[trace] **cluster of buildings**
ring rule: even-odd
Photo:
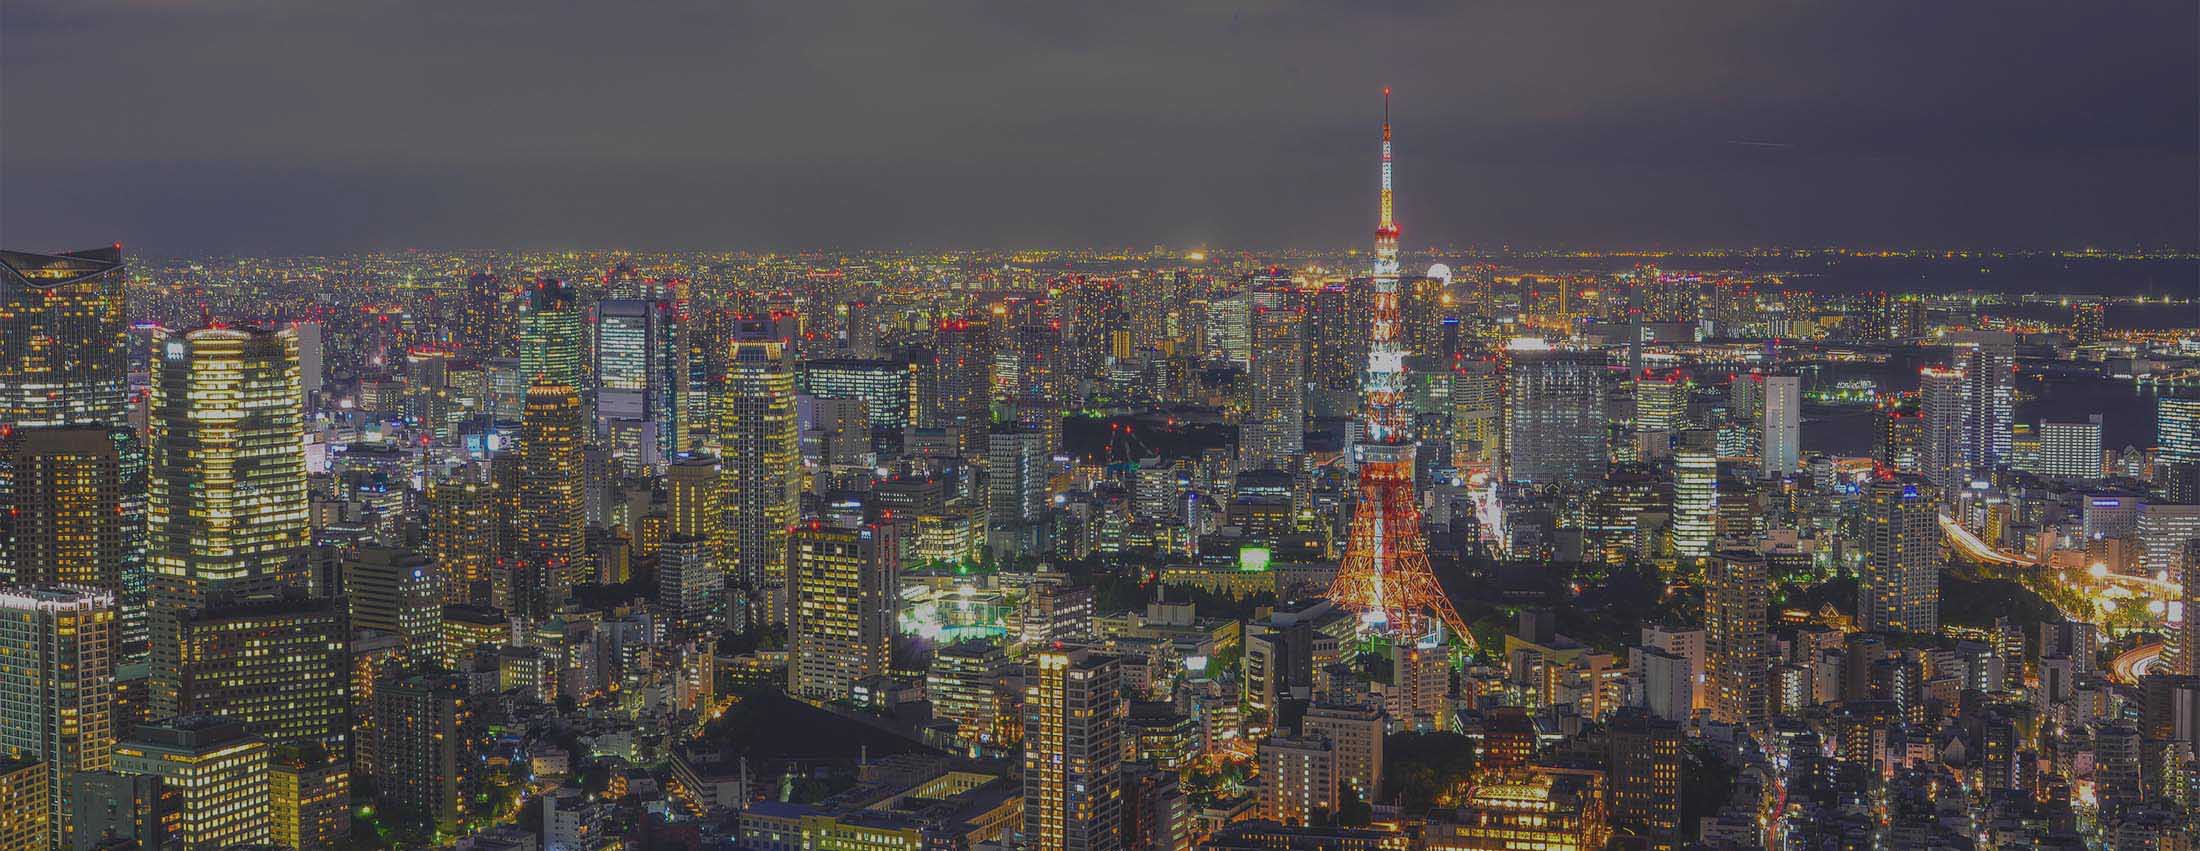
[[[1804,293],[1772,280],[1637,268],[1619,273],[1473,266],[1400,276],[1385,162],[1384,270],[1361,276],[1350,258],[1070,254],[655,257],[422,255],[256,277],[239,264],[126,264],[120,248],[0,258],[0,848],[338,848],[359,840],[494,849],[747,848],[762,851],[1253,851],[1549,848],[2180,847],[2198,838],[2200,411],[2195,338],[2112,334],[2097,302],[2079,303],[2064,329],[1974,300]],[[906,753],[752,762],[716,722],[769,694],[908,745]],[[2155,422],[2145,448],[2105,443],[2104,412],[2065,409],[2022,422],[2029,376],[2127,376]],[[1386,475],[1419,526],[1409,538],[1354,533],[1366,470]],[[1427,617],[1395,617],[1383,579],[1440,582]],[[1943,596],[1951,581],[1982,594],[2020,589],[2051,611]],[[1364,547],[1408,539],[1426,574],[1402,571]],[[1818,448],[1813,432],[1860,428],[1853,450]]]

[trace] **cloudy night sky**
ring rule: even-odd
[[[890,2],[275,2],[271,0],[8,0],[0,6],[0,239],[13,249],[66,249],[117,241],[154,253],[302,253],[409,247],[837,248],[1188,245],[1336,247],[1364,243],[1373,215],[1380,87],[1395,87],[1400,217],[1408,244],[1663,247],[1856,244],[1939,247],[2200,246],[2200,3],[1816,3]]]

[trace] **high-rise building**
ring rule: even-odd
[[[52,255],[0,250],[0,425],[19,427],[47,425],[125,426],[127,342],[124,314],[125,269],[119,244],[110,247]]]
[[[1686,445],[1673,453],[1673,479],[1672,542],[1675,555],[1684,559],[1698,559],[1710,556],[1717,529],[1718,501],[1718,464],[1715,449],[1700,445]]]
[[[2200,541],[2187,541],[2183,548],[2177,575],[2181,586],[2181,594],[2169,603],[2166,620],[2170,628],[2171,651],[2168,655],[2169,670],[2182,676],[2200,676]]]
[[[217,326],[181,333],[169,332],[156,340],[152,356],[147,511],[150,646],[153,672],[150,705],[154,718],[185,713],[177,691],[183,667],[181,626],[187,614],[213,596],[243,597],[268,593],[281,585],[293,559],[309,541],[309,505],[295,337],[292,332]]]
[[[2156,401],[2157,445],[2155,482],[2160,485],[2167,500],[2182,504],[2200,504],[2200,387],[2184,385],[2162,390]]]
[[[1604,443],[1606,422],[1602,377],[1605,362],[1601,353],[1526,348],[1510,352],[1505,403],[1507,478],[1512,481],[1539,484],[1595,481],[1602,477],[1606,456]]]
[[[316,747],[277,747],[269,763],[270,835],[273,844],[302,851],[337,848],[350,839],[350,775],[347,763]]]
[[[1966,431],[1967,413],[1966,376],[1963,370],[1938,367],[1926,367],[1920,371],[1920,409],[1922,417],[1918,435],[1917,466],[1920,474],[1943,493],[1953,493],[1960,490],[1969,477],[1971,452]]]
[[[273,744],[313,744],[341,753],[350,736],[350,630],[341,598],[311,598],[293,592],[282,598],[210,603],[185,615],[180,631],[183,643],[177,702],[182,715],[217,715],[244,725],[248,731]]]
[[[1002,649],[996,641],[971,640],[940,648],[933,657],[926,675],[926,693],[934,709],[934,717],[955,723],[958,738],[967,742],[993,744],[1011,737],[1015,731],[1003,729],[1003,722],[1015,723],[1016,719],[1003,717],[1004,702],[1001,686],[1007,663]]]
[[[1339,790],[1337,758],[1333,744],[1325,738],[1272,736],[1258,744],[1257,753],[1261,776],[1260,811],[1262,818],[1290,826],[1310,826],[1335,815],[1339,801]]]
[[[979,320],[955,319],[940,322],[935,329],[933,368],[936,376],[936,411],[924,425],[959,429],[965,456],[976,456],[984,443],[984,429],[990,421],[989,411],[992,387],[993,348],[990,322]]]
[[[1956,345],[1957,364],[1964,374],[1965,418],[1965,462],[1976,468],[1997,468],[2010,464],[2014,401],[2015,348],[2013,336],[2006,332],[1977,332]]]
[[[457,342],[476,359],[503,357],[510,347],[513,335],[505,317],[503,299],[505,292],[501,278],[487,272],[478,272],[467,277],[462,291]]]
[[[1864,630],[1933,633],[1938,631],[1938,559],[1941,534],[1935,509],[1929,495],[1930,486],[1911,476],[1873,482],[1864,493],[1865,561],[1859,580],[1858,624]]]
[[[1379,801],[1384,767],[1384,746],[1387,718],[1379,707],[1350,705],[1317,705],[1308,708],[1302,718],[1301,732],[1307,737],[1324,739],[1331,744],[1336,763],[1335,771],[1340,790],[1350,789],[1360,801],[1371,803]]]
[[[1036,851],[1117,851],[1121,846],[1121,773],[1123,723],[1119,713],[1120,666],[1116,658],[1084,650],[1045,650],[1033,656],[1026,678],[1024,703],[1023,800],[1025,841]]]
[[[726,589],[725,575],[717,566],[712,545],[708,539],[673,531],[659,550],[657,576],[657,601],[674,626],[683,628],[710,631],[723,624],[723,607]]]
[[[488,603],[497,555],[497,529],[500,525],[494,489],[469,472],[450,477],[430,479],[425,492],[424,554],[442,570],[446,601],[457,603]]]
[[[133,498],[124,472],[127,456],[135,451],[130,431],[103,426],[17,428],[0,434],[0,574],[17,584],[74,584],[125,593],[126,565],[134,568],[137,555],[133,532],[126,521],[143,503]],[[142,574],[130,578],[142,583]]]
[[[1769,719],[1767,676],[1770,662],[1767,625],[1770,582],[1765,558],[1753,550],[1723,549],[1709,562],[1705,579],[1705,634],[1707,665],[1707,690],[1714,719],[1761,730]]]
[[[344,595],[349,600],[350,625],[353,630],[375,630],[396,636],[408,657],[425,664],[441,657],[441,607],[444,597],[441,566],[413,550],[368,545],[347,557],[344,563]]]
[[[1688,426],[1689,383],[1685,374],[1677,369],[1661,372],[1646,371],[1637,374],[1634,384],[1635,403],[1634,426],[1638,432],[1656,431],[1671,434]]]
[[[2099,478],[2102,473],[2102,415],[2093,414],[2083,421],[2042,421],[2039,426],[2039,455],[2037,471],[2044,475],[2086,479]]]
[[[820,359],[803,363],[803,391],[818,398],[859,399],[865,403],[865,412],[871,428],[898,430],[913,424],[914,396],[915,384],[910,365],[900,361],[886,360]]]
[[[890,662],[894,629],[899,548],[891,524],[868,524],[855,528],[837,528],[812,520],[794,529],[788,536],[787,570],[789,577],[789,694],[826,701],[848,699],[857,680],[885,673]]]
[[[1498,361],[1491,358],[1461,359],[1455,363],[1451,383],[1453,436],[1452,443],[1454,465],[1464,471],[1489,471],[1502,457],[1503,415],[1502,373]]]
[[[1295,465],[1297,457],[1303,450],[1305,402],[1305,316],[1302,309],[1264,306],[1253,308],[1251,352],[1251,403],[1241,429],[1240,466],[1245,469],[1288,469]]]
[[[47,773],[41,812],[49,813],[49,835],[38,844],[59,846],[68,840],[71,780],[75,773],[110,769],[116,732],[113,708],[116,598],[111,591],[79,587],[47,586],[0,589],[0,720],[0,758],[37,760]]]
[[[112,771],[88,771],[75,774],[70,783],[71,810],[67,815],[74,841],[64,847],[81,850],[95,848],[95,840],[105,837],[136,842],[139,848],[173,848],[180,840],[182,793],[157,776],[119,773]]]
[[[668,466],[666,475],[667,505],[667,536],[683,535],[707,542],[716,542],[721,521],[719,460],[712,455],[687,455]]]
[[[0,757],[0,851],[36,851],[67,846],[56,840],[55,826],[59,816],[52,808],[49,771],[46,764],[35,759]]]
[[[988,543],[998,556],[1020,555],[1037,551],[1039,544],[1036,527],[1045,512],[1048,478],[1043,431],[1026,426],[1002,423],[989,429],[987,460]]]
[[[2072,343],[2082,346],[2099,344],[2104,338],[2105,303],[2098,301],[2087,301],[2072,305],[2072,318],[2070,335]]]
[[[719,563],[736,584],[762,602],[759,623],[784,623],[786,531],[795,522],[801,481],[797,395],[781,342],[736,342],[730,350],[718,436],[722,444]]]
[[[637,299],[613,299],[598,303],[596,345],[597,417],[606,422],[616,420],[644,424],[655,433],[654,451],[636,461],[652,467],[688,447],[693,424],[688,414],[696,408],[691,399],[689,349],[682,337],[683,326],[675,303]]]
[[[1769,478],[1795,473],[1801,461],[1800,443],[1802,418],[1801,397],[1801,380],[1798,376],[1776,375],[1766,377],[1764,384],[1765,393],[1762,426],[1762,469]]]
[[[523,381],[530,385],[547,382],[577,389],[585,386],[583,356],[587,341],[582,309],[572,288],[560,280],[542,278],[531,283],[523,294],[520,330],[519,358]]]
[[[473,759],[466,739],[474,711],[462,679],[448,676],[415,674],[391,677],[376,684],[373,697],[375,786],[383,808],[434,823],[442,831],[452,830],[465,815]]]
[[[158,776],[164,787],[181,792],[176,813],[179,837],[185,851],[210,851],[235,845],[264,844],[271,840],[271,812],[268,783],[270,748],[264,740],[249,733],[243,725],[229,719],[204,715],[179,717],[138,727],[114,747],[115,770],[119,773]]]
[[[1621,709],[1608,723],[1608,782],[1611,824],[1616,835],[1640,837],[1647,848],[1668,849],[1677,848],[1682,837],[1681,823],[1683,750],[1685,742],[1681,725],[1638,709]]]
[[[1326,283],[1312,295],[1307,315],[1307,381],[1326,403],[1322,411],[1348,410],[1357,401],[1362,370],[1366,368],[1368,351],[1367,323],[1373,292],[1365,279]]]
[[[513,552],[508,556],[506,605],[516,616],[544,620],[566,601],[575,580],[585,568],[585,496],[581,444],[581,402],[572,386],[542,380],[529,387],[517,453],[515,480],[507,498],[507,521],[512,527]]]

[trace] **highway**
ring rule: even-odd
[[[2161,642],[2157,641],[2140,645],[2117,656],[2111,663],[2109,670],[2111,680],[2119,684],[2134,685],[2160,662],[2166,646]]]

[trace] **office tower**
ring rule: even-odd
[[[1206,303],[1205,331],[1207,338],[1206,353],[1217,356],[1234,364],[1242,369],[1249,369],[1252,361],[1253,306],[1250,294],[1244,291],[1234,291],[1220,295]]]
[[[990,422],[993,352],[990,323],[980,320],[956,319],[939,322],[935,330],[933,367],[936,375],[936,412],[925,425],[960,429],[965,456],[975,456],[983,443],[983,428]]]
[[[1378,706],[1317,705],[1308,708],[1302,718],[1301,731],[1307,738],[1317,738],[1330,742],[1336,765],[1335,772],[1340,789],[1350,789],[1360,801],[1371,803],[1381,800],[1381,784],[1384,766],[1384,746],[1387,718]]]
[[[487,272],[478,272],[467,277],[462,290],[457,342],[471,355],[478,359],[501,357],[510,346],[513,335],[504,315],[503,297],[505,292],[501,278]]]
[[[496,609],[464,604],[447,604],[441,608],[442,629],[441,634],[442,666],[455,670],[465,670],[465,662],[485,649],[492,651],[512,643],[512,625],[503,612]],[[371,680],[367,688],[371,692]],[[361,693],[360,698],[369,696]]]
[[[2100,344],[2104,338],[2105,302],[2089,301],[2073,305],[2070,335],[2073,344],[2081,346]]]
[[[1676,848],[1682,836],[1681,826],[1683,735],[1681,724],[1655,716],[1641,709],[1621,709],[1608,723],[1608,782],[1611,824],[1616,835],[1640,837],[1651,848]]]
[[[124,567],[136,557],[125,519],[130,510],[124,466],[133,439],[127,430],[101,426],[27,427],[0,432],[0,574],[17,584],[74,584],[124,592]]]
[[[341,753],[348,738],[350,711],[351,632],[341,598],[310,598],[294,592],[283,598],[210,603],[184,616],[181,626],[183,664],[177,681],[179,714],[220,716],[244,725],[249,732],[274,744],[312,743]]]
[[[2181,594],[2169,604],[2167,622],[2170,627],[2171,651],[2166,658],[2170,671],[2183,676],[2200,676],[2200,541],[2187,541],[2182,548],[2179,570],[2174,573],[2181,587]]]
[[[445,597],[441,567],[427,557],[413,551],[381,546],[366,546],[344,560],[344,595],[349,601],[350,625],[353,630],[375,630],[396,636],[408,657],[423,664],[440,657],[441,607]]]
[[[1930,486],[1911,476],[1873,482],[1864,493],[1865,561],[1859,579],[1858,626],[1865,630],[1933,633],[1938,631],[1938,562],[1940,535],[1936,513],[1928,493]]]
[[[1753,550],[1723,549],[1708,563],[1705,581],[1705,634],[1707,665],[1707,688],[1713,719],[1762,730],[1769,717],[1767,678],[1770,660],[1768,621],[1770,579],[1765,558]]]
[[[212,597],[259,595],[279,588],[293,558],[308,542],[308,499],[295,339],[291,332],[218,326],[161,336],[154,346],[149,414],[147,525],[150,643],[153,672],[150,705],[154,718],[184,714],[177,690],[183,664],[181,626],[186,614]]]
[[[1024,704],[1023,762],[1024,838],[1034,851],[1117,851],[1120,847],[1122,721],[1119,715],[1120,664],[1114,657],[1081,650],[1045,650],[1034,655],[1026,676]]]
[[[1003,717],[1004,696],[1000,693],[1007,662],[999,642],[984,640],[970,640],[940,648],[934,654],[926,675],[926,693],[933,706],[934,717],[955,723],[958,738],[966,742],[992,744],[1008,739],[1013,730],[1003,730],[1004,721],[1013,723],[1015,719]]]
[[[467,741],[473,709],[463,682],[455,676],[421,674],[395,676],[376,683],[370,709],[374,722],[374,780],[380,803],[386,809],[434,823],[440,831],[450,831],[465,817],[472,757]]]
[[[1802,421],[1801,380],[1798,376],[1776,375],[1765,378],[1765,394],[1762,424],[1762,467],[1768,478],[1794,474],[1801,462],[1800,442]]]
[[[108,770],[116,733],[113,709],[116,597],[111,591],[79,587],[49,586],[0,589],[0,720],[0,758],[37,760],[48,773],[44,786],[49,799],[42,806],[49,817],[51,842],[57,846],[68,838],[70,778],[77,772]]]
[[[2039,428],[2039,458],[2036,471],[2044,475],[2086,479],[2100,478],[2102,471],[2102,415],[2093,414],[2083,421],[2041,421]]]
[[[911,365],[899,361],[879,360],[823,359],[808,361],[803,365],[804,392],[819,398],[860,399],[865,403],[865,411],[871,428],[898,430],[912,424],[914,383]]]
[[[2187,384],[2162,390],[2156,401],[2157,445],[2155,481],[2169,501],[2184,504],[2200,504],[2200,389]]]
[[[336,848],[350,840],[350,773],[347,763],[318,748],[293,746],[274,749],[269,765],[270,837],[273,844],[301,851]]]
[[[1251,403],[1241,429],[1240,466],[1244,469],[1290,469],[1303,450],[1305,390],[1305,315],[1301,309],[1263,306],[1253,309],[1251,346]]]
[[[991,428],[988,435],[987,472],[989,544],[997,556],[1023,555],[1036,551],[1039,545],[1037,527],[1046,509],[1048,474],[1043,432],[1023,425],[1003,424]]]
[[[1672,542],[1675,555],[1684,560],[1710,557],[1716,533],[1716,519],[1718,511],[1718,464],[1715,450],[1701,445],[1688,445],[1676,450],[1673,455],[1673,481]]]
[[[657,603],[675,627],[711,632],[723,625],[722,612],[726,589],[725,576],[716,563],[709,539],[674,531],[666,539],[658,554],[657,583]]]
[[[668,521],[667,536],[684,535],[706,541],[716,541],[721,517],[719,460],[713,455],[690,455],[677,460],[667,468],[666,480]]]
[[[1996,469],[2009,463],[2013,420],[2015,357],[2013,336],[2006,332],[1978,332],[1956,345],[1957,365],[1963,372],[1965,408],[1964,435],[1965,462],[1976,468]]]
[[[66,847],[56,839],[59,813],[52,810],[51,778],[46,764],[35,759],[0,757],[0,851],[36,851],[42,849]]]
[[[673,302],[632,299],[617,299],[600,302],[597,309],[597,417],[606,422],[617,420],[644,424],[655,431],[654,455],[640,460],[652,466],[676,455],[691,443],[691,401],[689,349],[683,338],[681,318]]]
[[[1112,278],[1078,278],[1069,280],[1063,292],[1071,378],[1064,382],[1074,398],[1083,398],[1077,390],[1087,380],[1105,380],[1110,367],[1112,342],[1118,333],[1127,330],[1129,323],[1121,285]]]
[[[1888,395],[1882,397],[1878,405],[1879,420],[1873,444],[1874,459],[1885,468],[1900,473],[1920,473],[1920,453],[1923,419],[1915,397]]]
[[[497,528],[501,525],[494,489],[467,471],[451,477],[430,479],[425,492],[424,554],[443,572],[445,601],[457,603],[488,603],[497,553]]]
[[[1944,494],[1952,494],[1960,490],[1969,477],[1969,439],[1966,433],[1966,376],[1962,370],[1927,366],[1920,371],[1920,404],[1921,418],[1917,455],[1917,471]]]
[[[172,848],[180,839],[182,790],[169,786],[161,777],[112,771],[80,772],[70,780],[71,811],[67,814],[73,839],[67,847],[88,851],[103,837],[136,842],[139,848]]]
[[[582,310],[572,289],[562,281],[544,278],[535,281],[525,289],[520,320],[519,361],[523,380],[530,386],[546,382],[577,389],[584,386],[583,359],[586,337]]]
[[[1367,322],[1372,300],[1372,290],[1365,280],[1327,283],[1313,294],[1307,315],[1307,381],[1328,404],[1324,412],[1348,410],[1355,402],[1360,388],[1361,372],[1367,366],[1368,350]]]
[[[1606,458],[1604,444],[1606,420],[1602,382],[1603,355],[1593,352],[1525,348],[1511,351],[1506,383],[1504,443],[1508,480],[1536,484],[1584,482],[1602,478]]]
[[[581,404],[573,386],[545,381],[530,386],[517,449],[517,461],[506,521],[512,524],[514,552],[509,556],[507,600],[514,615],[533,620],[545,620],[568,599],[571,586],[585,565],[585,502],[581,444]]]
[[[1647,371],[1637,374],[1634,384],[1635,400],[1634,428],[1639,432],[1660,431],[1670,434],[1687,427],[1689,387],[1685,374],[1678,370],[1659,372]]]
[[[1492,470],[1502,457],[1503,416],[1502,374],[1499,362],[1492,358],[1461,359],[1455,363],[1452,378],[1453,465],[1464,471],[1477,472]]]
[[[245,844],[263,844],[271,841],[271,814],[268,783],[269,747],[264,740],[249,733],[243,725],[229,719],[204,715],[179,717],[140,726],[114,747],[115,772],[158,777],[165,788],[180,792],[177,811],[178,833],[185,851],[210,850]]]
[[[855,528],[838,528],[812,521],[793,530],[788,537],[787,572],[789,576],[789,694],[824,701],[847,699],[858,680],[885,673],[891,660],[899,550],[891,525],[865,525]]]
[[[19,427],[49,425],[125,426],[127,343],[124,315],[125,269],[118,246],[52,255],[0,250],[0,425]]]
[[[1260,770],[1260,814],[1262,818],[1290,826],[1310,826],[1335,815],[1340,797],[1336,755],[1330,740],[1319,738],[1298,738],[1271,736],[1258,744],[1257,753]]]
[[[792,374],[785,360],[783,344],[772,342],[735,342],[731,347],[718,435],[722,444],[719,563],[736,585],[765,603],[756,623],[784,623],[786,531],[795,521],[801,481],[797,403]]]

